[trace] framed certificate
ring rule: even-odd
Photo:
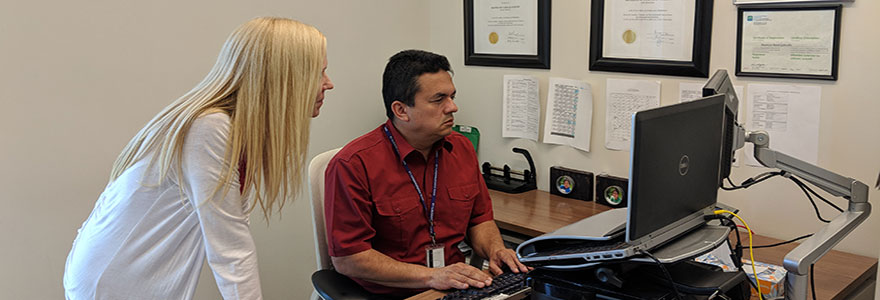
[[[473,65],[522,68],[550,69],[550,24],[551,0],[464,0],[465,32],[465,65]]]
[[[826,4],[831,3],[854,2],[854,0],[733,0],[734,5],[754,5],[777,4],[809,4],[824,3]]]
[[[736,76],[750,76],[837,80],[838,74],[838,65],[841,5],[832,6],[794,7],[789,6],[773,7],[738,8],[738,15],[736,71]]]
[[[591,13],[589,70],[699,77],[708,78],[713,5],[713,0],[624,1],[614,0],[592,0]]]

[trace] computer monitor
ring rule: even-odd
[[[736,135],[738,108],[738,98],[726,70],[718,69],[702,88],[702,95],[705,97],[715,95],[725,95],[724,133],[721,163],[721,170],[719,178],[719,186],[723,179],[729,177],[731,171],[731,167],[735,159],[734,152],[743,145],[736,145],[734,139]]]
[[[629,187],[630,194],[626,238],[628,242],[663,243],[705,224],[704,216],[713,212],[716,203],[720,168],[722,133],[725,110],[725,100],[723,94],[701,98],[695,101],[681,103],[638,112],[634,115]]]

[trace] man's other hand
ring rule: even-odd
[[[514,251],[510,249],[505,248],[495,251],[489,258],[489,271],[495,276],[502,274],[505,267],[514,273],[527,272],[531,270],[532,268],[527,267],[518,260]]]
[[[458,263],[441,268],[435,268],[427,284],[432,288],[438,290],[445,290],[453,288],[458,289],[464,289],[471,287],[481,288],[491,284],[492,280],[490,276],[484,272],[472,266],[462,263]]]

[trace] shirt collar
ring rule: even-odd
[[[418,152],[412,145],[408,143],[396,128],[393,124],[389,118],[385,123],[391,134],[402,156],[398,158],[402,160],[402,159],[407,157],[413,152]],[[431,154],[433,155],[433,150],[440,145],[449,153],[453,151],[453,145],[448,139],[449,136],[444,137],[433,145]],[[385,139],[387,142],[387,137]]]

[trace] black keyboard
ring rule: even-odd
[[[493,278],[492,284],[482,288],[471,287],[466,289],[457,290],[439,299],[446,300],[460,300],[481,299],[493,297],[500,299],[504,299],[502,294],[511,296],[516,295],[522,292],[526,292],[530,289],[526,281],[527,274],[523,273],[518,273],[506,272]]]

